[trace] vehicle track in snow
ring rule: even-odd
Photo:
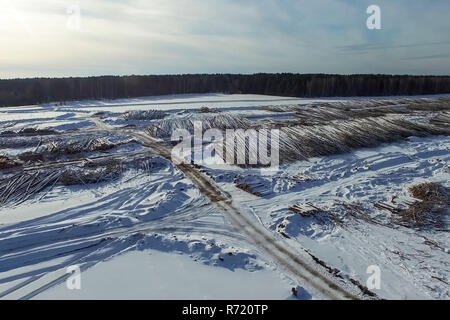
[[[370,296],[365,296],[363,291],[355,285],[345,281],[329,273],[324,266],[317,264],[306,251],[302,250],[297,244],[293,248],[285,239],[279,238],[266,229],[233,204],[231,197],[218,186],[205,174],[201,172],[192,164],[179,164],[177,168],[215,205],[241,234],[269,255],[278,265],[284,269],[308,289],[327,299],[349,299],[374,298]],[[91,254],[91,245],[105,240],[138,233],[155,232],[171,229],[164,225],[156,226],[144,224],[132,228],[123,227],[98,233],[67,239],[76,242],[74,246],[70,246],[63,252],[58,252],[57,256],[69,254],[74,250],[79,252],[79,259],[83,259]],[[27,299],[33,297],[44,290],[65,280],[67,276],[61,272],[64,268],[60,269],[28,279],[0,294],[0,297]],[[120,132],[133,137],[152,150],[158,155],[171,161],[171,149],[144,132],[135,129],[110,127],[98,118],[89,118],[97,125],[97,131]],[[57,239],[56,244],[62,244],[63,239]],[[93,263],[86,265],[87,269]],[[36,242],[32,246],[34,251]]]
[[[220,209],[233,225],[244,235],[267,253],[278,265],[283,267],[290,273],[300,280],[305,286],[314,290],[325,298],[330,299],[348,299],[352,300],[366,298],[373,298],[377,296],[365,296],[363,292],[354,285],[339,280],[328,272],[323,266],[317,264],[305,251],[301,252],[290,245],[283,239],[277,238],[262,226],[255,221],[253,221],[244,213],[234,206],[231,197],[223,191],[207,176],[201,172],[193,164],[179,164],[177,166],[199,189],[206,196]],[[145,146],[151,149],[157,154],[166,159],[172,161],[171,150],[160,142],[144,132],[125,128],[112,128],[96,117],[90,119],[97,125],[98,129],[110,132],[119,132],[131,136],[139,141]]]

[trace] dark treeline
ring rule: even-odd
[[[145,96],[175,94],[200,93],[229,93],[260,94],[299,97],[363,96],[410,95],[450,93],[450,76],[422,76],[364,75],[291,74],[255,74],[251,75],[229,74],[188,74],[184,75],[118,76],[109,76],[74,78],[43,78],[0,80],[0,106],[21,105],[89,99],[110,99]]]

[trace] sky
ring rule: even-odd
[[[299,73],[335,73],[344,74],[361,73],[450,75],[450,1],[446,0],[78,0],[0,0],[0,78],[46,77],[146,74],[288,72]],[[370,15],[366,12],[369,5],[379,5],[382,29],[368,29],[366,22]]]

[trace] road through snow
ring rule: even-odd
[[[271,256],[272,259],[298,279],[309,288],[315,291],[324,298],[333,299],[354,299],[369,298],[370,296],[365,296],[361,290],[352,284],[339,281],[334,277],[323,267],[319,265],[305,252],[301,252],[294,248],[283,239],[276,237],[234,206],[231,197],[221,190],[211,179],[201,172],[191,164],[181,164],[177,166],[199,189],[204,194],[218,207],[235,227],[244,235]],[[129,135],[138,140],[145,146],[150,148],[162,157],[171,160],[171,150],[144,132],[128,129],[118,129],[110,127],[98,118],[91,118],[99,130],[120,132]]]

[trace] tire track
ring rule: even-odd
[[[345,299],[354,300],[365,298],[362,291],[354,285],[340,281],[330,275],[323,266],[318,265],[309,257],[303,251],[303,254],[289,245],[285,240],[279,239],[250,219],[233,205],[232,199],[224,192],[208,177],[200,172],[192,164],[181,164],[177,166],[199,189],[204,194],[218,207],[235,227],[244,235],[251,240],[273,258],[277,263],[310,287],[326,298],[335,300]],[[110,127],[99,119],[93,118],[92,119],[100,130],[111,131],[118,131],[131,136],[138,140],[145,146],[152,149],[159,155],[167,160],[172,161],[171,151],[155,139],[143,132],[134,131],[129,129],[118,129]]]

